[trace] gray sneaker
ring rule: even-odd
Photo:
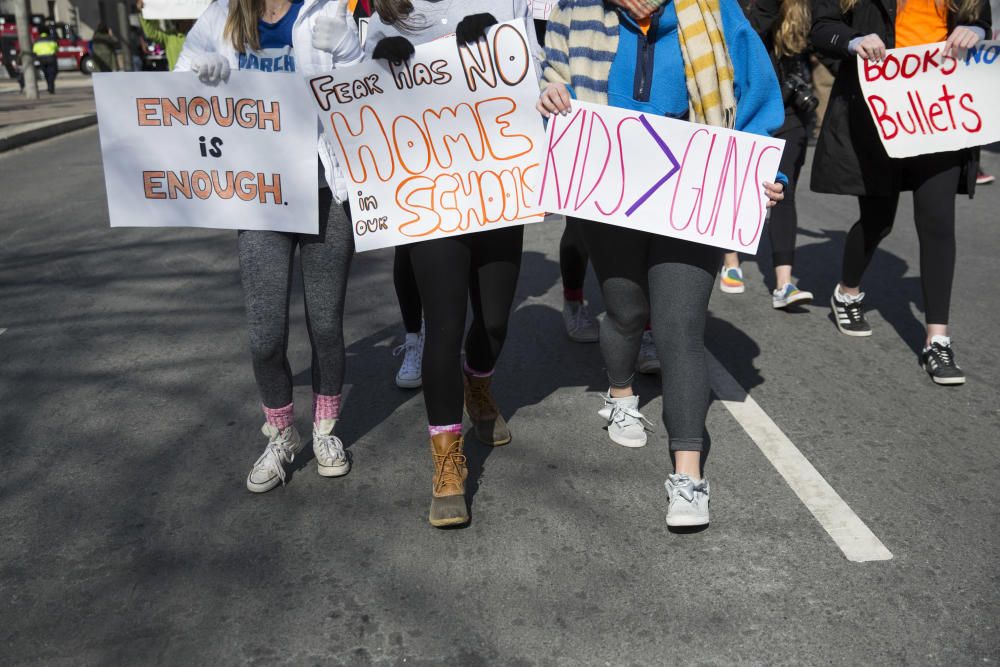
[[[667,525],[673,527],[687,527],[700,526],[709,524],[709,513],[710,491],[708,479],[703,479],[696,481],[692,480],[687,474],[670,474],[665,484],[668,495],[668,507],[666,517]]]
[[[661,366],[658,357],[656,348],[651,331],[643,331],[640,349],[637,360],[636,369],[643,374],[655,374],[660,373]]]
[[[261,430],[270,439],[263,454],[258,458],[246,480],[247,487],[251,492],[262,493],[272,489],[280,484],[284,485],[286,477],[285,466],[291,464],[304,445],[300,435],[294,426],[290,426],[282,431],[266,422]]]
[[[634,448],[645,446],[647,442],[646,426],[653,426],[638,410],[639,397],[635,395],[628,397],[605,399],[610,405],[610,413],[608,417],[608,433],[611,440],[617,444],[625,447]]]
[[[599,324],[590,314],[586,304],[581,302],[564,301],[563,312],[564,325],[567,335],[572,341],[582,343],[595,343],[599,341]]]

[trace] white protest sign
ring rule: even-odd
[[[544,214],[537,206],[540,146],[545,142],[542,121],[534,107],[538,94],[535,66],[522,21],[496,25],[485,39],[459,49],[453,37],[418,46],[414,57],[402,64],[371,61],[310,79],[312,90],[328,135],[348,181],[358,251],[362,251],[540,221]]]
[[[314,108],[303,79],[293,75],[233,71],[228,82],[215,86],[202,85],[194,73],[104,73],[93,75],[111,227],[195,227],[318,233],[318,131]]]
[[[161,19],[198,19],[213,0],[144,0],[142,12],[143,18],[154,20]]]
[[[573,101],[571,114],[550,116],[540,190],[540,205],[549,211],[752,254],[756,252],[766,214],[766,199],[761,182],[774,180],[784,146],[783,140],[589,103]]]
[[[558,0],[532,0],[533,18],[541,20],[548,20],[553,7],[557,4]]]
[[[957,59],[942,53],[943,43],[888,50],[883,62],[869,62],[858,57],[858,71],[862,92],[883,144],[890,157],[900,158],[979,146],[1000,140],[1000,42],[990,40],[968,50],[964,57]]]

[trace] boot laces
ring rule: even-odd
[[[460,452],[461,440],[452,444],[444,454],[433,453],[435,467],[434,486],[435,493],[450,484],[461,485],[464,481],[461,471],[466,464],[466,456]]]
[[[498,415],[499,411],[491,394],[489,385],[486,383],[478,383],[470,380],[468,384],[469,396],[469,404],[470,412],[474,412],[477,416],[489,418]]]

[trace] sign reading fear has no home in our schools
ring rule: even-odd
[[[571,113],[551,116],[542,164],[539,204],[548,211],[752,254],[757,250],[766,215],[766,201],[761,182],[775,180],[784,146],[783,140],[573,100]]]
[[[543,125],[535,106],[539,91],[531,44],[522,21],[495,25],[485,39],[460,48],[452,37],[417,46],[415,55],[403,64],[372,61],[311,78],[310,87],[327,133],[348,182],[357,250],[368,250],[540,221],[544,215],[537,205]]]
[[[315,113],[308,91],[300,77],[233,71],[228,81],[212,87],[201,83],[194,73],[106,73],[93,76],[111,227],[194,227],[314,233],[318,231],[318,133]]]
[[[883,145],[890,157],[900,158],[986,145],[1000,140],[1000,41],[981,42],[957,58],[943,52],[944,42],[890,50],[882,62],[871,62],[858,58],[858,72],[863,95]]]

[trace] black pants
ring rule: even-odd
[[[579,222],[571,218],[567,218],[564,230],[560,240],[559,253],[559,262],[564,292],[583,290],[588,262],[588,253],[582,236],[579,229]]]
[[[56,58],[46,58],[48,57],[39,59],[41,69],[43,73],[47,86],[48,92],[54,94],[55,90],[55,82],[58,72],[58,64]]]
[[[488,372],[493,371],[506,337],[510,311],[513,304],[519,274],[523,241],[523,226],[515,226],[501,229],[415,243],[410,246],[410,255],[424,310],[426,331],[422,372],[423,392],[430,426],[443,426],[461,423],[464,403],[461,357],[463,336],[467,363],[475,371]],[[473,320],[467,334],[465,328],[467,308],[471,300]]]
[[[900,190],[886,196],[859,196],[860,218],[847,235],[843,262],[842,281],[846,287],[858,287],[879,243],[891,232],[898,204],[899,191],[913,190],[914,219],[920,248],[920,272],[927,324],[948,324],[956,254],[955,227],[955,200],[961,173],[960,153],[952,152],[925,155],[894,160],[894,165],[899,171]]]
[[[797,215],[795,194],[801,170],[805,160],[807,141],[806,119],[793,112],[786,113],[785,122],[774,136],[786,141],[779,168],[789,179],[784,200],[771,209],[768,228],[774,266],[794,265],[797,228]]]
[[[393,273],[394,285],[406,333],[419,333],[422,325],[423,313],[422,303],[414,274],[413,265],[410,253],[411,245],[404,245],[395,247]]]
[[[579,222],[601,288],[607,314],[601,325],[600,344],[611,386],[626,387],[631,385],[642,336],[647,321],[651,321],[653,335],[661,365],[663,413],[672,451],[701,451],[710,396],[704,338],[709,301],[724,251],[709,246],[594,222]]]

